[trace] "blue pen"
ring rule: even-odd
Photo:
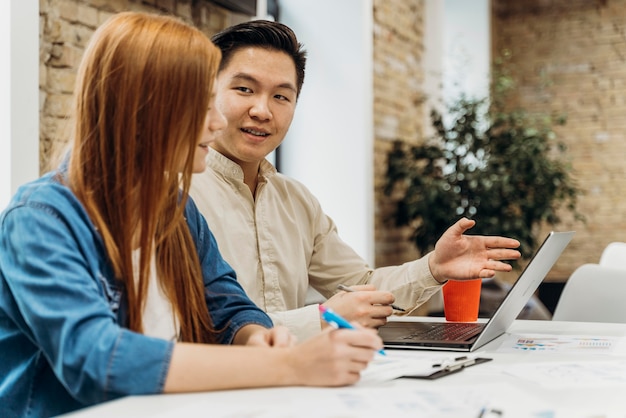
[[[332,326],[339,329],[343,328],[344,329],[355,329],[348,321],[330,309],[320,304],[319,307],[322,317],[322,319]],[[383,349],[382,349],[377,352],[382,355],[386,355]]]

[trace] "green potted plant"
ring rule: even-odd
[[[514,85],[511,78],[501,74],[492,88],[492,99],[472,99],[462,96],[448,108],[448,120],[435,110],[431,114],[434,136],[419,144],[396,140],[388,154],[384,192],[392,201],[394,210],[391,219],[396,226],[409,226],[413,228],[412,240],[419,251],[423,254],[431,250],[442,233],[460,217],[465,216],[476,220],[477,224],[469,233],[515,237],[520,241],[526,255],[535,250],[541,226],[558,224],[563,211],[569,211],[577,220],[585,220],[576,210],[577,198],[581,192],[573,177],[564,144],[558,141],[553,126],[566,123],[565,117],[550,115],[533,115],[522,109],[507,110],[505,106],[506,95]]]

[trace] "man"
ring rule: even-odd
[[[285,325],[302,340],[323,327],[317,305],[304,306],[309,284],[328,299],[324,304],[349,320],[373,327],[382,326],[393,312],[392,303],[410,312],[430,298],[449,279],[463,280],[494,276],[496,271],[511,271],[511,266],[501,261],[519,258],[517,240],[500,237],[467,236],[462,234],[475,223],[464,218],[450,228],[438,242],[434,251],[422,258],[399,266],[370,269],[358,254],[339,238],[335,224],[322,210],[318,201],[304,185],[279,173],[265,158],[283,142],[294,115],[297,100],[303,84],[306,57],[305,52],[292,31],[280,23],[257,20],[233,26],[215,35],[212,40],[223,52],[218,77],[216,105],[226,118],[228,125],[211,145],[205,173],[194,176],[190,192],[216,237],[223,255],[237,273],[238,279],[252,300],[269,313],[275,323]],[[354,292],[337,292],[339,284],[349,285]]]

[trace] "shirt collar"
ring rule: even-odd
[[[244,177],[243,172],[240,166],[219,152],[212,148],[209,148],[209,153],[206,162],[208,167],[220,173],[226,177],[236,181],[243,182]],[[259,178],[261,179],[270,177],[277,173],[276,169],[266,158],[260,163]]]

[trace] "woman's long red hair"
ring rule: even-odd
[[[69,185],[84,206],[101,234],[117,278],[125,284],[128,296],[130,329],[142,332],[142,314],[147,292],[150,256],[155,251],[158,277],[178,316],[182,341],[209,342],[213,340],[212,325],[206,304],[200,264],[183,212],[191,179],[194,153],[203,127],[213,83],[221,56],[219,50],[198,30],[172,17],[126,12],[114,16],[96,31],[85,53],[78,73],[75,98],[75,121],[69,167]],[[139,274],[136,286],[133,277],[132,251],[140,248]]]

